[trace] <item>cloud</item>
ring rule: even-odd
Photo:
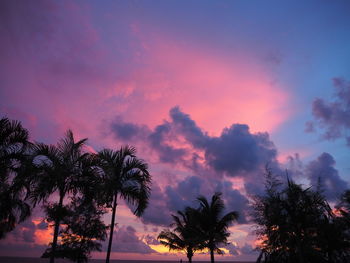
[[[7,234],[6,239],[0,240],[0,256],[14,256],[14,255],[23,257],[27,256],[31,256],[31,257],[35,256],[39,257],[44,252],[47,247],[48,246],[36,243],[37,239],[37,234],[36,236],[38,230],[42,230],[43,225],[41,226],[37,225],[33,222],[31,217],[17,226],[15,229]]]
[[[187,206],[193,206],[196,198],[200,195],[210,196],[217,191],[223,192],[230,208],[240,213],[239,223],[246,223],[248,200],[239,190],[235,189],[231,182],[224,178],[243,178],[244,189],[250,194],[256,194],[263,191],[264,169],[267,164],[276,173],[281,171],[277,158],[277,150],[270,138],[268,133],[251,133],[248,126],[243,124],[233,124],[228,128],[224,128],[220,136],[211,136],[200,128],[192,118],[178,107],[172,107],[169,112],[169,120],[164,120],[162,124],[157,125],[152,129],[144,126],[122,121],[113,121],[110,126],[110,130],[115,137],[121,139],[125,138],[124,131],[129,131],[138,143],[145,144],[158,156],[158,162],[175,166],[187,172],[185,178],[175,179],[176,185],[167,183],[162,189],[157,185],[153,187],[149,206],[142,219],[144,223],[152,223],[158,225],[169,225],[170,214],[183,209]],[[142,137],[141,141],[136,140]]]
[[[145,235],[143,238],[143,240],[147,243],[145,244],[152,245],[158,245],[161,243],[153,236],[149,235]]]
[[[145,211],[141,218],[142,222],[146,224],[150,224],[164,226],[168,226],[171,222],[170,210],[167,205],[167,200],[166,202],[167,197],[163,191],[161,189],[155,181],[152,185],[152,190],[149,202],[149,205]]]
[[[7,234],[8,236],[8,240],[13,240],[14,242],[21,243],[31,243],[35,241],[35,232],[37,228],[37,226],[32,222],[30,218],[18,225],[17,226],[15,229]]]
[[[140,125],[128,122],[124,122],[120,117],[114,120],[111,124],[111,128],[115,134],[115,137],[124,141],[138,140],[143,139],[150,133],[148,128],[145,126]]]
[[[167,139],[171,139],[171,124],[167,122],[165,122],[162,124],[157,126],[154,130],[149,136],[149,140],[150,146],[154,150],[158,152],[159,158],[161,162],[170,163],[175,163],[181,159],[183,158],[186,153],[186,150],[182,148],[176,148],[167,143]]]
[[[254,134],[250,133],[248,125],[239,124],[235,124],[228,128],[224,129],[220,137],[212,138],[205,147],[205,155],[207,163],[216,170],[224,172],[231,176],[235,176],[241,172],[247,172],[256,171],[263,166],[269,163],[275,163],[277,152],[267,133],[260,133]]]
[[[115,237],[113,242],[112,249],[113,252],[129,253],[133,253],[146,254],[157,252],[152,249],[145,243],[136,235],[136,230],[131,226],[123,226],[117,230],[114,236]]]
[[[225,198],[225,204],[226,212],[237,211],[239,215],[238,219],[238,223],[241,224],[248,223],[247,218],[250,212],[249,201],[246,196],[243,195],[239,190],[235,189],[233,189],[233,184],[230,182],[224,181],[219,184],[216,191],[222,192],[223,194],[223,198]]]
[[[229,252],[232,256],[245,255],[252,255],[257,254],[257,253],[251,245],[246,243],[242,246],[240,246],[234,243],[229,243],[225,248],[229,250]]]
[[[144,133],[148,134],[147,142],[151,149],[157,153],[161,162],[170,163],[176,163],[181,162],[195,169],[198,164],[198,159],[202,158],[206,165],[219,173],[223,173],[229,176],[239,176],[243,173],[258,172],[267,164],[273,168],[278,168],[277,154],[277,150],[270,138],[268,133],[251,133],[248,125],[242,124],[233,124],[228,128],[224,128],[220,136],[210,136],[201,129],[189,115],[181,111],[179,107],[175,107],[169,110],[170,121],[165,121],[161,124],[157,125],[153,130],[132,123],[114,122],[111,123],[111,130],[114,135],[121,139],[125,136],[123,132],[129,130],[131,134],[139,134]],[[203,157],[199,154],[203,152]]]
[[[306,177],[309,179],[312,186],[316,187],[320,181],[322,187],[325,195],[329,200],[334,201],[348,188],[348,183],[340,177],[337,169],[334,168],[336,163],[332,155],[328,153],[322,153],[316,160],[312,161],[306,166],[305,173]]]
[[[234,256],[240,255],[239,254],[239,247],[236,245],[232,243],[230,243],[224,248],[228,249],[230,254]]]
[[[328,102],[320,98],[316,98],[313,102],[312,107],[312,113],[315,119],[315,123],[311,122],[307,122],[306,127],[306,132],[311,132],[315,130],[314,127],[316,124],[325,131],[323,133],[323,138],[328,140],[332,140],[340,138],[345,138],[348,146],[350,146],[350,136],[347,135],[350,128],[350,82],[345,80],[341,78],[333,78],[333,86],[335,90],[333,101]]]

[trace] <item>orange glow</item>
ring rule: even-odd
[[[152,249],[159,253],[164,253],[177,254],[180,252],[170,251],[168,250],[170,249],[160,244],[158,245],[149,245]]]

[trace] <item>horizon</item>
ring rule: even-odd
[[[29,131],[30,141],[56,144],[69,128],[73,131],[76,140],[88,138],[85,151],[97,152],[105,148],[116,150],[123,145],[133,145],[137,150],[136,155],[148,164],[152,180],[151,194],[148,207],[139,219],[133,213],[133,207],[122,200],[118,201],[111,259],[152,260],[186,260],[185,253],[171,252],[157,241],[158,234],[172,223],[171,215],[188,206],[197,207],[196,197],[202,195],[208,198],[216,192],[222,192],[227,211],[239,211],[239,220],[229,228],[230,236],[223,256],[215,255],[218,261],[255,261],[259,253],[254,250],[259,244],[249,212],[251,196],[263,193],[265,168],[267,164],[273,173],[283,178],[287,177],[306,187],[318,185],[318,180],[324,181],[324,195],[333,207],[350,184],[349,148],[350,144],[350,15],[350,3],[346,1],[306,1],[302,3],[271,1],[187,1],[79,1],[15,1],[5,0],[0,2],[0,116],[19,121]],[[40,257],[52,240],[53,229],[48,226],[42,207],[38,205],[30,218],[0,240],[0,256]],[[93,259],[104,259],[108,239],[102,243],[102,252],[92,252]],[[209,254],[195,253],[193,260],[209,260]],[[111,215],[111,211],[103,217],[105,224],[110,224]]]

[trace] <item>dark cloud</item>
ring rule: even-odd
[[[247,125],[239,124],[235,124],[228,128],[224,129],[220,137],[211,138],[206,145],[205,150],[206,162],[216,170],[224,172],[231,176],[234,176],[241,172],[250,172],[255,171],[269,163],[274,165],[276,162],[277,151],[267,133],[261,133],[253,134],[249,132],[249,128]]]
[[[151,149],[157,153],[161,162],[170,163],[181,163],[193,170],[198,170],[199,160],[204,161],[204,164],[218,173],[223,173],[229,176],[240,176],[244,173],[261,172],[263,167],[267,164],[272,168],[278,168],[278,163],[276,159],[277,151],[273,143],[270,139],[268,133],[251,133],[248,126],[243,124],[233,124],[231,127],[223,129],[222,133],[219,137],[209,136],[199,128],[189,115],[182,112],[179,107],[174,107],[169,111],[171,121],[165,121],[153,130],[148,132],[147,142]],[[117,123],[113,122],[111,126],[113,134],[120,138],[133,136],[146,133],[147,128],[129,123]],[[198,151],[204,152],[204,157],[199,156]],[[174,145],[182,145],[187,145],[175,147]],[[177,143],[181,140],[182,144]]]
[[[116,138],[121,139],[126,141],[134,139],[141,139],[145,137],[149,132],[148,128],[145,126],[138,125],[133,123],[124,122],[121,118],[116,118],[111,124],[111,128],[112,130],[115,134]]]
[[[340,177],[337,169],[335,169],[335,161],[333,157],[328,153],[322,153],[317,159],[311,162],[307,165],[305,170],[305,174],[309,179],[312,186],[317,187],[318,183],[320,182],[323,189],[325,195],[329,200],[334,201],[339,197],[342,192],[348,188],[348,183],[341,178]]]
[[[230,127],[224,129],[219,137],[211,137],[204,133],[188,115],[182,112],[178,107],[174,107],[170,111],[171,122],[174,126],[178,134],[182,135],[195,149],[200,149],[205,151],[205,160],[208,165],[219,172],[224,172],[233,177],[241,172],[248,172],[255,171],[266,164],[275,165],[276,161],[277,151],[273,143],[270,139],[268,133],[250,133],[248,126],[243,124],[234,124]]]
[[[7,239],[10,240],[15,240],[16,242],[25,243],[31,243],[35,241],[34,238],[34,234],[37,227],[31,220],[31,218],[30,218],[25,221],[17,226],[13,231],[7,234]]]
[[[224,248],[228,249],[230,254],[234,256],[243,255],[252,255],[257,254],[257,251],[250,245],[246,243],[242,246],[239,246],[232,243],[230,243]]]
[[[250,255],[252,254],[256,254],[257,252],[252,246],[246,243],[246,244],[243,245],[240,250],[242,254]]]
[[[335,90],[334,97],[333,101],[328,102],[320,98],[316,98],[313,102],[312,107],[312,113],[315,119],[316,123],[308,122],[306,127],[306,131],[314,131],[315,123],[324,130],[323,137],[328,140],[333,140],[341,137],[345,138],[348,146],[350,146],[350,138],[347,134],[350,129],[350,82],[345,80],[341,78],[333,78],[333,85]]]
[[[189,115],[182,112],[179,107],[174,107],[169,112],[172,123],[177,132],[178,133],[185,137],[187,141],[191,143],[195,148],[201,148],[205,147],[206,144],[209,137],[205,134],[203,132],[190,117]]]
[[[239,254],[239,247],[236,245],[232,243],[230,243],[224,248],[228,249],[230,254],[234,256],[240,255]]]
[[[170,214],[183,209],[187,206],[193,206],[196,198],[200,195],[204,195],[209,198],[215,191],[223,192],[229,208],[240,213],[239,223],[247,223],[246,214],[248,199],[233,187],[222,175],[230,177],[244,177],[245,186],[248,193],[255,194],[263,191],[264,171],[266,164],[275,171],[280,172],[277,156],[277,151],[273,143],[270,139],[268,133],[251,133],[247,125],[236,124],[224,129],[220,136],[210,136],[201,129],[189,115],[182,112],[179,107],[174,107],[169,111],[170,119],[157,126],[152,130],[136,124],[119,122],[113,122],[111,126],[113,134],[122,140],[143,135],[148,146],[158,155],[160,162],[175,164],[181,164],[196,175],[186,177],[175,186],[169,185],[164,188],[164,192],[157,186],[153,187],[149,207],[142,218],[143,222],[158,225],[168,225],[171,219]]]
[[[171,213],[168,207],[167,202],[167,197],[165,194],[158,185],[157,183],[153,183],[152,186],[152,190],[149,202],[149,205],[145,211],[141,218],[142,222],[146,224],[150,224],[164,226],[168,226],[171,222],[171,217],[170,215]]]
[[[44,252],[47,247],[42,245],[35,244],[35,230],[39,229],[38,225],[33,224],[32,217],[22,223],[18,225],[15,229],[7,234],[6,239],[0,240],[0,256],[13,256],[13,255],[25,257],[27,256],[34,257],[39,257]]]
[[[248,199],[237,190],[233,188],[233,183],[220,179],[211,178],[196,176],[189,176],[180,181],[174,186],[169,185],[165,187],[164,192],[156,183],[152,188],[152,194],[150,200],[149,206],[141,218],[142,222],[146,224],[151,224],[161,226],[169,226],[172,221],[171,215],[177,213],[177,211],[182,210],[187,206],[196,207],[198,204],[196,200],[197,196],[204,195],[209,199],[216,192],[222,192],[226,207],[225,212],[238,211],[239,215],[238,223],[247,223],[248,205]]]
[[[247,217],[249,213],[249,202],[247,198],[237,190],[233,188],[233,184],[230,182],[225,182],[225,181],[219,184],[216,191],[221,192],[223,193],[223,197],[225,201],[226,212],[237,211],[239,215],[238,219],[238,223],[247,223]]]
[[[139,238],[138,238],[136,234],[136,230],[131,226],[124,226],[120,228],[119,228],[115,234],[115,238],[113,242],[112,251],[114,252],[131,253],[135,253],[146,254],[153,253],[157,252],[152,249]]]
[[[172,135],[171,137],[171,132],[172,128],[171,123],[165,122],[162,124],[157,126],[153,132],[149,135],[148,140],[149,138],[150,147],[158,153],[160,161],[162,162],[169,163],[175,163],[181,160],[186,153],[186,150],[182,148],[176,148],[172,146],[168,143],[168,139],[170,142]]]

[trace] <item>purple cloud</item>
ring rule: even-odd
[[[335,91],[334,97],[333,101],[328,102],[320,98],[316,98],[313,102],[312,107],[312,113],[315,119],[316,124],[324,130],[323,137],[328,140],[332,140],[337,139],[343,137],[345,138],[348,146],[350,146],[350,138],[347,134],[350,129],[350,82],[345,80],[341,78],[333,78],[333,84]],[[309,132],[315,131],[314,130],[315,123],[311,122],[307,122],[306,127],[306,131]]]
[[[149,206],[148,207],[141,218],[142,222],[146,224],[152,224],[162,226],[167,226],[171,223],[170,210],[168,207],[167,202],[167,197],[165,193],[160,188],[157,183],[153,183],[152,186],[152,190],[149,202]]]
[[[171,121],[165,121],[153,130],[148,132],[148,138],[147,142],[151,149],[157,153],[161,162],[170,163],[180,162],[195,170],[198,165],[198,158],[200,158],[197,151],[203,151],[205,164],[214,170],[218,173],[223,173],[229,176],[236,176],[244,173],[259,172],[267,163],[272,168],[278,168],[277,154],[277,150],[270,138],[268,133],[251,133],[248,126],[243,124],[233,124],[231,127],[223,129],[221,136],[209,136],[191,119],[189,115],[182,112],[178,107],[174,107],[169,112]],[[114,122],[111,125],[111,130],[116,137],[122,139],[125,137],[124,131],[129,131],[134,136],[147,133],[147,128],[132,123]],[[188,147],[181,146],[177,146],[182,138]],[[189,156],[193,157],[185,159]]]
[[[155,253],[157,252],[153,250],[136,235],[136,230],[131,226],[121,226],[123,227],[119,228],[115,234],[115,238],[112,247],[112,252],[131,253],[137,253],[144,254]]]
[[[323,188],[325,196],[331,201],[335,201],[348,187],[348,183],[340,177],[337,169],[334,168],[336,163],[332,155],[328,153],[322,153],[317,159],[311,162],[306,166],[305,173],[306,177],[310,180],[311,185],[316,187],[320,181],[321,185],[321,188]]]

